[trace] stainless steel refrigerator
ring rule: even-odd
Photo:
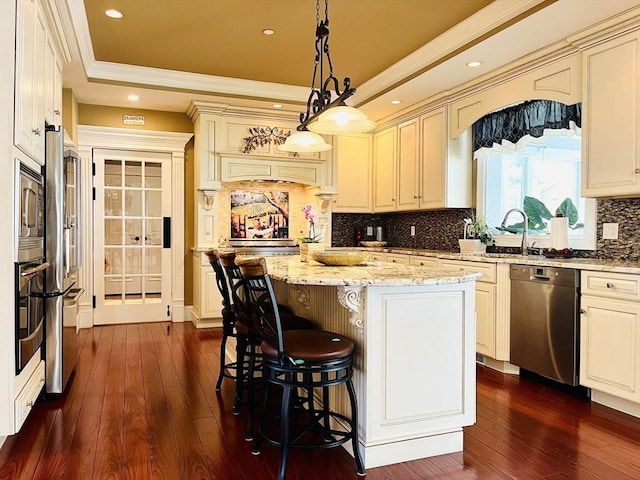
[[[77,363],[78,347],[78,328],[76,316],[78,299],[82,291],[76,287],[77,272],[81,264],[81,212],[80,157],[73,149],[65,146],[63,128],[47,128],[45,142],[45,257],[49,265],[45,275],[45,341],[46,393],[62,394]]]

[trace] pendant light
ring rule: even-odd
[[[322,137],[316,133],[306,130],[295,132],[286,138],[285,142],[277,147],[280,151],[300,153],[310,153],[330,150],[333,145],[326,143]]]
[[[352,107],[346,105],[345,100],[353,95],[357,89],[350,87],[350,77],[345,77],[343,81],[344,89],[340,91],[338,79],[334,77],[329,45],[329,27],[328,0],[325,0],[324,20],[320,20],[320,0],[316,0],[316,32],[314,66],[310,92],[307,102],[306,112],[300,114],[300,124],[297,128],[298,132],[305,135],[292,134],[279,149],[284,151],[309,152],[327,151],[331,146],[323,141],[319,143],[315,137],[311,137],[310,133],[333,135],[359,133],[375,129],[375,123],[367,118],[364,113]],[[324,76],[325,62],[329,71],[326,80]],[[303,144],[295,142],[304,142],[308,150],[299,150]],[[332,100],[331,86],[337,97]]]

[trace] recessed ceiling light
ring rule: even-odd
[[[474,68],[479,66],[483,63],[479,61],[473,61],[468,63],[467,62],[467,66],[471,68]]]
[[[390,103],[394,105],[397,105],[401,103],[401,101],[399,100],[392,100]]]
[[[128,94],[128,100],[133,101],[137,101],[139,100],[139,96],[134,94],[130,94],[129,96]]]
[[[273,104],[272,107],[276,109],[278,109],[282,108],[282,105],[280,104]]]
[[[124,16],[123,15],[120,11],[113,9],[108,9],[110,10],[106,10],[105,13],[108,17],[116,19],[122,18]]]
[[[268,28],[263,30],[263,34],[267,35],[268,36],[272,35],[276,32],[272,29]]]

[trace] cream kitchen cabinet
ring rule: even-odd
[[[14,144],[37,161],[44,164],[45,93],[45,55],[47,48],[47,33],[46,24],[38,0],[18,0],[17,5],[17,24],[15,86]]]
[[[476,281],[476,352],[496,359],[496,264],[440,259],[440,268],[462,269],[466,272],[482,272],[482,277]]]
[[[218,327],[222,325],[222,299],[218,289],[214,272],[204,251],[194,250],[193,255],[194,283],[193,292],[192,321],[197,328]]]
[[[437,257],[433,257],[417,256],[411,255],[409,258],[409,264],[417,266],[424,266],[432,268],[439,268],[439,260]]]
[[[582,195],[586,197],[627,197],[640,195],[640,31],[635,31],[584,50],[583,55],[582,153]]]
[[[397,126],[398,146],[397,164],[398,174],[398,181],[396,197],[396,209],[400,211],[407,210],[415,210],[420,208],[420,147],[419,140],[420,136],[418,119],[412,119]]]
[[[616,397],[633,402],[640,402],[640,275],[636,275],[583,271],[581,279],[582,284],[580,342],[580,384]],[[594,401],[598,401],[598,394],[593,392],[592,397]],[[636,406],[640,413],[640,405]]]
[[[44,62],[44,76],[45,80],[44,89],[44,117],[47,124],[57,126],[62,124],[62,68],[55,51],[55,47],[51,39],[47,37]]]
[[[447,108],[443,106],[420,116],[420,159],[421,159],[419,172],[420,186],[418,196],[420,209],[457,208],[472,207],[472,149],[470,132],[466,131],[456,138],[450,138],[448,126]]]
[[[374,189],[373,193],[374,203],[373,207],[375,212],[391,212],[397,209],[396,201],[397,173],[397,127],[394,126],[374,134]]]
[[[333,211],[344,213],[372,213],[373,151],[372,135],[366,134],[360,135],[340,136],[334,137],[333,146],[334,163],[337,173],[337,190],[338,194],[334,200]]]
[[[378,133],[374,138],[374,163],[375,167],[374,212],[419,210],[449,208],[466,208],[472,206],[472,166],[471,137],[468,131],[453,139],[449,137],[448,126],[447,107],[443,106],[426,113],[418,118],[407,121]]]
[[[407,265],[411,264],[410,263],[410,255],[391,253],[386,253],[385,256],[385,261],[393,263],[397,263]]]

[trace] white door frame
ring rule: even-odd
[[[94,148],[148,151],[168,153],[172,156],[171,166],[172,184],[171,213],[172,221],[171,244],[171,267],[172,271],[171,290],[171,318],[173,322],[183,322],[185,317],[184,308],[184,225],[185,212],[184,197],[185,192],[184,165],[184,152],[186,143],[192,138],[192,133],[165,132],[145,130],[133,130],[124,128],[78,125],[78,151],[83,160],[81,164],[82,180],[82,202],[85,219],[82,235],[82,243],[85,247],[82,256],[82,267],[79,272],[78,285],[86,290],[80,299],[78,320],[80,328],[93,327],[94,268],[93,263],[93,197],[92,152]]]

